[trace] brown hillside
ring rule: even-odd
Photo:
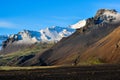
[[[117,28],[110,34],[93,45],[84,53],[81,55],[80,60],[81,61],[86,61],[90,59],[91,58],[96,58],[106,63],[120,63],[120,27]]]

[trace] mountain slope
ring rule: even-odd
[[[110,10],[102,9],[100,10],[99,10],[95,16],[95,17],[87,19],[86,24],[83,28],[78,29],[75,33],[70,36],[66,38],[64,38],[54,46],[50,49],[42,54],[39,58],[45,62],[46,64],[51,65],[77,65],[81,55],[82,54],[87,50],[89,49],[89,47],[97,42],[108,35],[117,28],[120,24],[120,19],[119,21],[118,16],[120,16],[120,14],[115,11],[116,10]],[[109,12],[109,15],[104,13]],[[113,16],[111,17],[108,16]],[[117,17],[116,15],[117,13]]]
[[[117,28],[110,34],[104,38],[100,40],[89,48],[88,50],[81,55],[80,60],[83,61],[87,61],[91,58],[94,58],[92,59],[96,58],[100,60],[105,63],[120,63],[120,34],[119,36],[120,32],[120,26]]]

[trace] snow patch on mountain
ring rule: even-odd
[[[85,26],[86,24],[86,20],[83,20],[79,21],[79,22],[75,24],[70,26],[70,27],[74,29],[78,29]]]

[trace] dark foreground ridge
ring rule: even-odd
[[[120,80],[120,65],[102,65],[100,66],[89,66],[73,67],[64,67],[54,68],[50,69],[52,68],[43,69],[27,70],[20,70],[4,71],[0,71],[0,80]]]

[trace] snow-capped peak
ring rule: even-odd
[[[55,26],[42,30],[40,30],[41,38],[42,41],[44,42],[51,41],[55,41],[55,42],[60,40],[64,37],[66,37],[72,34],[75,30],[70,28],[65,28],[57,26]]]
[[[96,17],[105,22],[110,23],[116,23],[120,22],[120,12],[119,14],[116,10],[112,9],[113,10],[105,9],[102,9],[98,10],[98,11],[95,17]]]
[[[75,24],[70,26],[70,27],[74,29],[78,29],[85,26],[86,24],[86,20],[83,20],[79,21],[79,22]]]
[[[43,29],[39,30],[41,31],[36,31],[24,30],[20,32],[17,34],[11,35],[10,38],[14,38],[15,41],[14,42],[19,44],[24,43],[25,44],[29,44],[39,42],[57,42],[63,38],[64,37],[66,37],[70,35],[74,32],[75,32],[75,30],[70,28],[66,28],[57,26],[54,26],[49,28]]]

